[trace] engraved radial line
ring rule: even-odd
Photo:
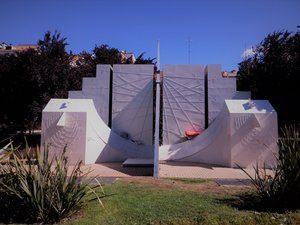
[[[148,85],[150,86],[145,90],[147,90],[146,95],[145,93],[144,98],[140,105],[140,106],[137,113],[135,114],[137,115],[139,111],[142,107],[144,104],[146,98],[147,100],[147,98],[150,94],[151,96],[151,92],[148,90],[151,89],[152,85],[151,86],[149,81]],[[146,119],[146,117],[148,113],[148,109],[147,107],[146,115],[144,119],[143,128],[142,126],[142,131],[140,131],[140,140],[141,138],[144,127]],[[148,107],[150,102],[151,102],[151,98],[148,98],[149,99],[148,103]]]
[[[178,121],[179,119],[183,121],[186,121],[184,116],[177,116]],[[173,116],[169,114],[166,114],[166,117],[170,117],[173,118]]]
[[[189,103],[197,110],[201,111],[201,109],[199,108],[192,102],[188,99],[180,92],[171,84],[169,83],[168,85],[171,87],[180,95]]]
[[[144,80],[149,80],[149,77],[144,77],[146,78],[143,78],[131,81],[129,82],[133,83]],[[124,83],[120,83],[122,84],[115,84],[116,88],[117,87],[124,85]],[[124,77],[122,80],[124,81]]]
[[[190,87],[185,86],[187,85],[186,83],[182,84],[174,81],[172,80],[167,80],[168,83],[171,83],[172,82],[179,86],[180,84],[180,86],[185,88],[186,89],[190,90],[191,89],[199,89],[197,88],[204,86],[201,84],[194,84],[194,86],[188,86]],[[198,92],[197,92],[199,94],[203,94]],[[191,84],[187,84],[189,85]]]
[[[179,134],[174,131],[170,130],[168,132],[173,134],[174,135],[178,137],[181,137]],[[168,134],[168,133],[167,132],[167,134]]]
[[[166,128],[166,130],[165,130],[164,130],[164,126],[162,131],[166,131],[167,137],[167,140],[169,140],[169,132],[168,125],[169,127],[166,115],[166,105],[165,107],[164,102],[165,96],[163,96],[163,125],[165,122]],[[162,87],[164,91],[164,84],[162,84],[161,89]],[[171,108],[170,105],[169,108]],[[168,143],[169,145],[169,142]]]
[[[121,103],[125,103],[123,104],[128,103],[128,100],[118,100],[114,99],[114,102]],[[117,112],[116,110],[115,112]],[[121,109],[121,111],[122,111],[122,110]]]
[[[138,114],[140,110],[142,107],[141,107],[145,101],[145,100],[147,96],[147,94],[145,94],[141,103],[139,106],[139,107],[134,116],[132,120],[131,121],[129,128],[129,131],[132,126],[133,122]],[[149,91],[148,90],[149,89],[153,86],[151,85],[149,85],[149,86],[145,91],[147,90],[148,92],[151,92]]]
[[[172,113],[175,121],[178,128],[179,133],[181,133],[181,130],[178,122],[172,107],[170,101],[169,97],[167,93],[169,90],[166,89],[167,87],[168,86],[164,85],[165,88],[164,89],[164,93],[166,93],[166,98],[167,96],[166,100],[167,100]],[[171,95],[173,94],[171,93],[170,93]],[[173,96],[174,98],[174,95]]]
[[[184,110],[188,112],[199,113],[199,110],[186,110],[188,109]],[[173,107],[173,109],[178,110],[181,108],[177,108]],[[169,108],[167,105],[165,108],[169,109]],[[201,112],[201,111],[200,110],[200,112]]]
[[[184,89],[189,89],[187,87],[179,83],[169,79],[168,81],[172,82],[179,86],[186,88]],[[193,91],[201,95],[203,94],[203,93],[195,91]],[[192,86],[191,88],[193,88]]]
[[[168,132],[166,132],[167,136],[167,140],[169,140],[168,126],[167,117],[166,116],[165,107],[163,107],[163,115],[165,122],[166,126],[166,130],[164,130]]]
[[[195,72],[189,72],[191,71],[182,72],[179,74],[180,73],[176,73],[169,71],[171,72],[167,72],[167,73],[173,75],[170,77],[178,77],[184,79],[186,78],[184,77],[190,78],[187,76],[200,76],[202,75],[198,73],[201,71]]]
[[[125,85],[129,84],[126,82],[119,84],[121,83],[117,84],[116,83],[115,81],[114,83],[114,88],[119,87],[123,89],[124,89],[135,92],[136,93],[140,93],[138,92],[142,89],[140,88],[134,88],[136,87],[132,88],[131,84],[129,87],[125,87]]]
[[[185,74],[180,74],[182,75],[177,76],[173,76],[173,73],[171,77],[172,78],[166,77],[169,75],[165,75],[164,78],[165,80],[165,78],[168,79],[176,78],[183,79],[195,79],[195,77],[189,77],[185,76]],[[196,78],[200,79],[205,80],[203,79],[199,76],[202,76],[197,74],[195,75],[199,77]],[[186,74],[186,75],[190,75],[188,74]]]
[[[194,95],[196,93],[192,93],[188,94],[185,94],[185,97],[188,97]],[[203,103],[204,103],[204,99],[203,101],[199,101]]]
[[[118,87],[119,86],[121,87],[119,88],[125,89],[129,91],[131,91],[135,93],[139,93],[140,92],[134,89],[136,88],[128,88],[123,86],[127,84],[128,83],[123,83],[119,85],[115,85],[115,82],[114,84],[114,88]]]
[[[115,71],[112,72],[114,73],[125,74],[138,75],[149,76],[151,74],[152,76],[152,73],[144,73],[130,72]]]
[[[117,91],[113,92],[115,94],[124,95],[132,97],[135,97],[136,95],[123,92],[115,92]],[[125,89],[129,91],[131,90],[127,89]],[[137,91],[137,93],[138,93],[138,92]]]
[[[114,83],[114,88],[118,87],[122,88],[119,90],[122,92],[122,89],[136,93],[139,93],[141,90],[141,88],[134,88],[136,87],[132,88],[133,87],[129,88],[131,87],[128,88],[124,86],[129,83],[125,82],[121,84],[116,85],[118,84]],[[120,93],[114,92],[114,93],[127,95],[130,96],[134,97],[136,95],[131,95],[128,93]],[[137,89],[139,90],[136,90]]]
[[[146,114],[144,118],[143,127],[142,125],[142,130],[141,130],[139,139],[141,140],[144,129],[145,124],[148,114],[150,104],[152,100],[152,98],[148,98],[149,100],[148,99],[148,104],[146,110],[147,108]],[[150,95],[152,94],[149,90],[147,94]],[[151,87],[149,84],[150,88],[151,88]]]
[[[194,124],[190,119],[186,113],[183,109],[180,104],[177,100],[175,96],[169,91],[173,97],[176,102],[179,106],[181,110],[184,114],[186,118],[190,123],[192,125],[193,129],[197,130],[194,125]],[[167,85],[166,84],[166,88],[169,89]]]
[[[133,84],[125,79],[121,76],[119,76],[120,79],[126,83],[124,84],[127,84],[133,87],[134,88],[139,89],[137,90],[142,90],[142,88]]]
[[[164,79],[164,80],[169,81],[173,81],[175,83],[183,85],[185,87],[187,87],[182,84],[175,81],[173,80],[175,79],[165,78]],[[188,78],[190,79],[202,81],[204,81],[204,79],[196,78]],[[196,85],[191,88],[198,87],[200,87],[202,85],[200,84],[197,85],[196,83]],[[186,80],[185,77],[184,80]]]

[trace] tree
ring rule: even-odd
[[[154,63],[155,58],[151,58],[153,59],[149,58],[151,57],[145,58],[144,57],[145,52],[141,53],[136,59],[135,64],[155,64],[155,61]]]
[[[27,118],[34,123],[31,128],[32,128],[41,121],[41,112],[42,110],[51,98],[64,98],[68,96],[68,90],[70,86],[71,79],[70,68],[70,57],[66,50],[67,43],[66,42],[66,38],[61,38],[59,33],[57,31],[52,35],[48,30],[45,34],[43,39],[38,41],[39,48],[33,61],[29,63],[21,58],[29,52],[25,52],[19,55],[23,63],[24,69],[23,76],[26,75],[31,78],[28,85],[32,87],[34,86],[34,96],[31,96],[32,103],[28,105],[28,110],[33,118]]]
[[[97,46],[97,44],[93,51],[93,53],[95,60],[95,65],[98,64],[111,64],[109,65],[118,64],[132,64],[132,61],[128,59],[129,60],[123,61],[122,58],[121,53],[119,49],[111,47],[105,44],[101,44],[103,45]],[[154,58],[144,58],[145,52],[142,52],[136,59],[135,64],[155,64],[154,60],[156,59]]]
[[[48,30],[45,34],[43,39],[38,41],[38,51],[30,49],[24,52],[20,52],[13,55],[5,55],[0,57],[0,81],[1,85],[0,92],[0,98],[2,106],[0,113],[0,132],[11,133],[18,131],[32,130],[41,122],[41,112],[44,107],[51,98],[61,98],[66,97],[69,89],[71,80],[69,55],[66,51],[66,39],[60,37],[60,33],[56,32],[52,35]]]
[[[279,121],[279,125],[295,123],[299,125],[300,121],[300,107],[297,106],[300,94],[299,88],[300,80],[300,32],[293,33],[286,31],[282,32],[275,32],[267,36],[260,44],[253,48],[253,55],[245,59],[239,64],[238,81],[238,90],[250,90],[253,98],[262,99],[268,99],[276,110],[278,114]]]
[[[66,46],[68,45],[66,41],[68,39],[64,38],[61,38],[61,34],[57,31],[56,30],[52,36],[50,31],[47,31],[44,36],[43,39],[38,41],[39,48],[39,52],[42,54],[46,55],[49,57],[63,58],[64,57],[68,55],[68,54],[66,51]]]
[[[38,50],[31,49],[11,55],[0,55],[0,100],[1,104],[0,111],[0,139],[18,131],[23,132],[27,130],[30,131],[40,126],[42,111],[45,106],[51,98],[68,98],[68,90],[77,90],[81,89],[82,81],[82,77],[96,76],[96,64],[123,64],[120,51],[116,48],[110,47],[104,44],[95,47],[92,54],[85,52],[78,54],[74,54],[66,52],[67,39],[61,36],[59,32],[55,31],[52,35],[48,30],[44,35],[42,39],[38,41]],[[139,63],[144,64],[154,63],[150,58],[144,60],[143,53],[137,59]]]
[[[111,64],[109,65],[117,64],[121,64],[122,62],[120,51],[116,48],[110,47],[108,45],[104,44],[95,47],[93,51],[93,52],[95,59],[96,64]]]
[[[84,51],[76,55],[70,54],[70,66],[71,64],[69,79],[69,90],[80,90],[82,87],[82,77],[92,77],[96,75],[96,61],[92,54]]]
[[[20,89],[20,87],[17,87],[23,83],[22,79],[19,84],[17,76],[20,71],[18,65],[20,60],[14,55],[2,55],[0,58],[0,100],[1,104],[0,111],[0,137],[2,132],[7,131],[4,133],[10,133],[13,125],[18,123],[20,119],[15,115],[19,111],[16,111],[17,106],[15,101],[14,101],[16,97],[15,90]],[[16,87],[15,89],[11,87]]]

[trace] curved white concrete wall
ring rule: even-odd
[[[277,114],[268,101],[260,100],[253,101],[253,106],[249,108],[248,100],[226,100],[223,109],[208,129],[207,129],[200,135],[191,140],[186,141],[178,144],[161,146],[159,151],[160,155],[160,160],[168,160],[192,162],[198,162],[223,165],[223,166],[234,167],[238,165],[245,167],[256,165],[257,161],[261,167],[265,162],[267,167],[272,167],[275,162],[275,156],[277,152],[277,139],[278,135],[277,126]]]
[[[58,152],[62,151],[63,147],[67,144],[67,150],[70,155],[71,163],[75,163],[79,159],[84,161],[85,164],[101,162],[123,161],[128,158],[153,158],[153,150],[151,145],[144,145],[135,143],[130,140],[121,137],[112,131],[110,129],[99,116],[95,108],[92,100],[84,99],[51,99],[43,111],[42,118],[42,136],[41,145],[45,143],[50,144],[50,154],[54,155]]]

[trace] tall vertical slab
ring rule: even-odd
[[[110,70],[111,66],[110,65],[106,65],[98,64],[97,67],[96,73],[96,77],[89,77],[83,78],[82,86],[82,90],[80,91],[69,91],[69,98],[72,99],[92,99],[98,113],[105,123],[108,124],[109,116],[109,104],[110,82]]]
[[[221,110],[224,104],[225,99],[230,99],[234,97],[236,93],[236,78],[223,78],[221,74],[221,65],[219,64],[209,64],[211,65],[207,65],[206,70],[208,82],[208,120],[209,126],[211,123],[217,116]]]
[[[205,127],[205,106],[204,102],[205,98],[204,83],[204,65],[164,65],[163,82],[163,144],[166,145],[173,144],[181,142],[185,139],[184,135],[186,131],[202,131]]]
[[[113,82],[112,105],[112,130],[121,136],[142,145],[152,145],[153,137],[153,81],[154,65],[126,65],[113,65]]]

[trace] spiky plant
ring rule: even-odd
[[[1,160],[6,159],[0,168],[0,201],[2,205],[0,207],[0,218],[7,222],[13,221],[22,222],[29,222],[52,223],[57,222],[83,204],[83,197],[88,194],[91,190],[89,182],[84,182],[85,175],[81,171],[81,161],[75,164],[72,170],[68,172],[68,158],[66,154],[66,146],[60,154],[52,158],[49,157],[49,149],[47,146],[43,152],[37,151],[36,159],[31,157],[29,152],[23,157],[17,154],[17,149],[11,145],[10,150],[2,156]]]
[[[288,127],[284,127],[282,131],[282,137],[278,141],[279,151],[276,165],[273,169],[273,175],[268,174],[265,167],[260,169],[257,164],[254,168],[255,172],[254,176],[251,176],[247,171],[240,167],[248,176],[256,189],[256,193],[255,193],[259,200],[259,202],[271,209],[283,209],[300,208],[300,201],[299,203],[300,195],[300,142],[299,131],[296,126],[292,126]]]
[[[283,128],[283,137],[279,141],[279,152],[278,163],[276,168],[279,174],[277,179],[280,186],[280,195],[279,193],[280,200],[284,205],[294,207],[300,208],[300,201],[299,203],[300,195],[300,140],[299,131],[296,126],[291,126]]]

